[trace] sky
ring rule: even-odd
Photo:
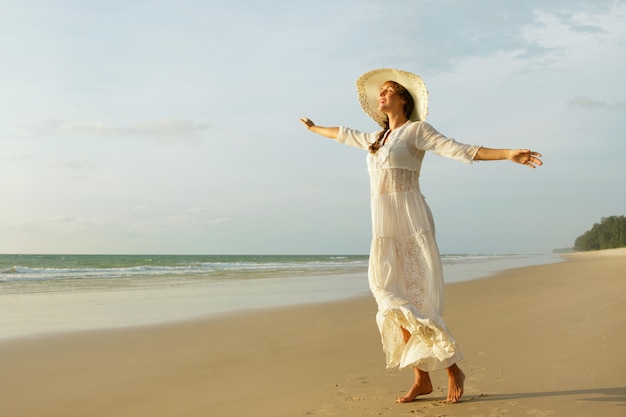
[[[573,246],[575,239],[607,216],[626,214],[626,81],[626,1],[582,0],[345,0],[298,1],[204,0],[150,1],[0,0],[0,253],[195,254],[368,254],[371,234],[366,152],[308,132],[298,120],[305,115],[321,126],[347,126],[363,131],[377,131],[377,125],[360,110],[354,81],[363,73],[382,66],[419,73],[429,90],[429,122],[440,132],[461,142],[496,148],[528,148],[543,153],[544,166],[535,170],[506,161],[465,164],[432,154],[425,156],[420,185],[434,215],[440,252],[479,254],[542,253]]]

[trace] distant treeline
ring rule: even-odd
[[[620,216],[613,216],[602,218],[601,222],[593,225],[593,227],[575,240],[574,249],[578,251],[586,251],[626,247],[626,217],[622,215]]]

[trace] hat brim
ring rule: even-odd
[[[385,82],[389,81],[393,81],[401,85],[408,90],[414,101],[414,108],[412,113],[409,118],[412,121],[422,121],[426,119],[428,112],[428,92],[422,79],[418,76],[410,72],[388,68],[383,68],[370,71],[364,74],[358,79],[356,83],[360,105],[364,111],[382,127],[386,125],[387,115],[378,110],[380,89]]]

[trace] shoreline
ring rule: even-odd
[[[37,417],[184,416],[282,417],[293,416],[365,416],[454,415],[460,417],[487,415],[621,416],[626,400],[626,367],[620,359],[626,341],[621,328],[626,321],[625,292],[626,249],[565,255],[566,262],[517,268],[476,280],[447,284],[444,318],[467,358],[459,364],[467,376],[463,402],[452,405],[445,403],[446,383],[444,371],[431,374],[435,392],[408,404],[394,404],[394,399],[411,384],[412,370],[386,370],[375,319],[376,303],[368,296],[333,302],[271,308],[166,324],[117,329],[91,330],[0,342],[0,415]]]
[[[360,272],[324,273],[250,279],[218,282],[200,282],[192,284],[161,283],[156,282],[154,287],[118,287],[63,291],[16,294],[0,294],[0,341],[9,339],[67,332],[141,326],[178,322],[252,310],[341,300],[370,295],[367,279],[367,269]],[[462,261],[443,264],[446,284],[469,281],[494,275],[503,270],[525,266],[560,262],[564,258],[551,254],[507,255],[495,256],[487,261]]]

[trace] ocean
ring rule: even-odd
[[[0,255],[0,339],[38,335],[47,333],[152,324],[183,320],[251,309],[337,300],[367,294],[367,255]],[[501,270],[531,265],[557,262],[562,258],[551,254],[525,255],[451,255],[442,256],[447,283],[479,278]]]

